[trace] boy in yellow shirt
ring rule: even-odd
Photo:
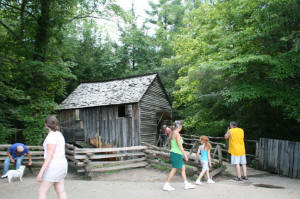
[[[228,151],[231,155],[231,164],[236,165],[237,176],[238,177],[234,179],[237,181],[245,180],[248,180],[247,176],[246,157],[245,147],[244,140],[244,133],[243,129],[237,127],[237,123],[233,121],[231,122],[230,123],[230,128],[225,135],[225,139],[229,139],[229,147]],[[240,165],[241,163],[243,170],[243,172],[244,176],[241,176]]]

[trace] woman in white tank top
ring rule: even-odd
[[[44,152],[44,162],[37,177],[37,181],[41,183],[38,193],[38,198],[43,199],[47,198],[48,191],[53,185],[60,199],[66,199],[67,197],[64,188],[64,179],[67,173],[68,164],[65,155],[65,141],[63,135],[59,130],[58,123],[56,117],[51,115],[46,118],[45,122],[46,128],[49,128],[49,133],[46,138],[43,144]]]

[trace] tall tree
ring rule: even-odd
[[[0,55],[1,70],[3,78],[0,79],[1,90],[6,91],[1,94],[2,103],[0,113],[0,135],[1,133],[0,142],[6,142],[10,139],[10,134],[16,130],[21,130],[19,135],[24,136],[25,141],[29,144],[35,144],[40,142],[42,138],[43,122],[46,115],[52,112],[56,108],[55,98],[65,95],[66,79],[73,78],[70,68],[73,64],[62,59],[63,38],[66,36],[63,31],[67,24],[75,20],[80,20],[84,18],[105,17],[109,11],[118,11],[120,8],[110,1],[92,0],[94,1],[80,0],[65,1],[57,0],[0,0],[0,33],[2,37],[0,39],[1,44]]]
[[[228,120],[238,120],[250,133],[246,136],[259,137],[264,136],[300,140],[296,133],[300,120],[300,114],[299,61],[300,57],[299,48],[300,24],[299,1],[294,0],[290,1],[233,0],[231,1],[219,1],[203,3],[197,8],[186,14],[184,27],[176,43],[176,59],[180,59],[185,66],[180,69],[180,77],[177,82],[179,88],[176,92],[175,107],[182,110],[181,114],[187,118],[187,125],[202,133],[222,133],[228,124]]]

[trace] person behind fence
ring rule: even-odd
[[[201,146],[199,146],[197,153],[197,157],[200,161],[202,166],[202,170],[200,174],[195,183],[199,185],[202,184],[201,180],[205,173],[207,177],[207,183],[210,184],[216,183],[210,178],[209,171],[209,167],[213,166],[212,165],[211,162],[211,158],[210,151],[212,147],[210,143],[209,142],[209,138],[206,136],[201,136],[200,139]],[[199,158],[199,154],[200,154],[200,158]]]
[[[167,128],[167,125],[163,125],[161,130],[160,133],[161,138],[161,142],[160,144],[164,145],[166,143],[167,139],[167,137],[169,137],[171,130],[168,126]]]
[[[184,181],[184,189],[191,189],[195,188],[195,185],[193,185],[187,181],[187,179],[185,171],[185,166],[183,163],[183,156],[187,162],[188,158],[186,154],[182,145],[183,144],[183,140],[181,136],[180,137],[180,132],[182,129],[182,124],[180,123],[175,123],[175,125],[171,126],[171,135],[170,133],[171,144],[170,157],[172,165],[172,168],[169,174],[167,182],[163,185],[163,190],[167,191],[171,191],[176,190],[170,184],[171,181],[177,170],[177,169],[181,169],[181,174]]]
[[[44,152],[44,161],[42,166],[37,177],[37,181],[41,183],[38,192],[38,199],[46,199],[49,190],[53,185],[57,194],[59,199],[66,199],[67,197],[64,187],[64,179],[67,173],[68,164],[65,155],[65,140],[61,132],[59,131],[58,122],[55,116],[49,115],[45,121],[45,125],[49,132],[43,144]]]
[[[24,155],[28,154],[27,155],[28,159],[28,166],[31,166],[32,164],[31,154],[30,153],[26,145],[25,145],[21,143],[16,143],[9,147],[7,153],[8,157],[5,159],[4,164],[3,174],[4,176],[7,172],[11,163],[16,163],[16,171],[21,166]]]
[[[236,122],[232,121],[231,123],[230,121],[230,129],[228,129],[226,134],[225,135],[225,139],[229,139],[229,146],[228,151],[231,155],[231,164],[235,165],[236,167],[237,176],[234,180],[238,181],[247,180],[248,180],[247,174],[246,159],[246,154],[244,140],[244,130],[238,127]],[[241,163],[243,170],[243,176],[241,176],[241,172],[240,165]]]
[[[170,137],[171,131],[172,130],[168,127],[166,126],[168,125],[163,125],[163,127],[162,127],[165,137],[164,135],[165,139],[164,137],[164,144],[166,142],[168,137]]]

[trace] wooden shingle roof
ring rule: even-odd
[[[99,82],[81,83],[59,106],[58,110],[83,108],[99,106],[114,105],[132,103],[139,102],[151,84],[157,76],[157,74],[148,74],[150,75],[145,75],[107,81]]]

